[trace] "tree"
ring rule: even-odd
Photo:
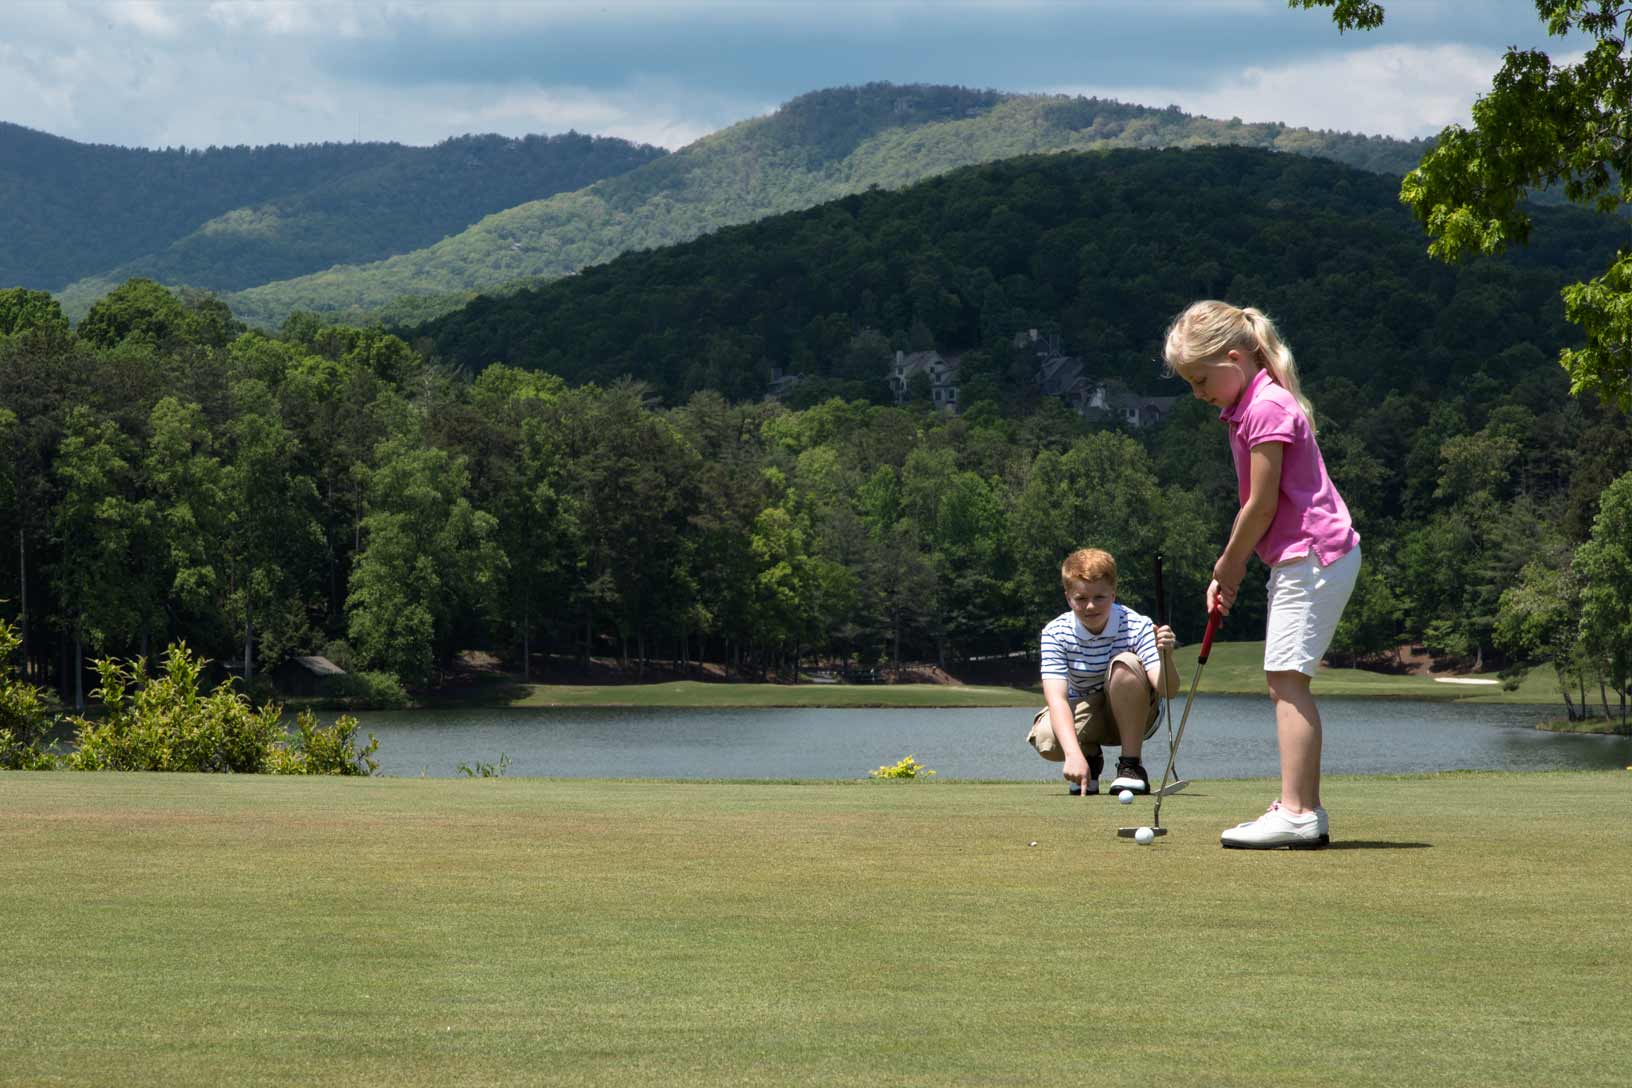
[[[1584,687],[1581,665],[1580,587],[1567,550],[1551,547],[1521,570],[1518,581],[1501,594],[1493,637],[1496,646],[1512,656],[1514,662],[1504,672],[1504,678],[1516,683],[1534,662],[1545,660],[1551,664],[1571,721],[1587,715],[1584,689],[1579,710],[1571,697],[1572,676]]]
[[[162,286],[152,280],[137,278],[128,281],[95,303],[77,327],[79,337],[99,347],[113,347],[129,338],[163,348],[176,344],[190,329],[188,313],[182,302]]]
[[[0,335],[9,335],[47,325],[55,325],[66,330],[67,323],[59,304],[48,292],[28,290],[20,287],[0,290]]]
[[[1622,732],[1628,730],[1628,701],[1632,686],[1632,472],[1616,480],[1603,494],[1590,539],[1576,550],[1574,564],[1581,581],[1581,634],[1584,647],[1607,665],[1609,681],[1620,695]]]
[[[1632,201],[1632,61],[1626,46],[1632,34],[1632,9],[1621,0],[1536,0],[1538,14],[1552,37],[1580,31],[1595,41],[1578,63],[1555,65],[1545,51],[1510,48],[1490,90],[1472,105],[1473,129],[1452,125],[1439,134],[1433,149],[1402,182],[1401,195],[1433,238],[1429,253],[1451,262],[1472,252],[1497,253],[1510,242],[1528,242],[1533,220],[1520,202],[1530,192],[1561,185],[1567,199],[1611,215]],[[1605,274],[1562,290],[1566,316],[1584,331],[1586,344],[1559,353],[1574,393],[1590,393],[1625,412],[1632,412],[1632,248],[1622,246]],[[1371,29],[1383,23],[1383,5],[1365,0],[1288,0],[1295,8],[1331,7],[1338,29]]]
[[[130,498],[133,444],[113,423],[81,404],[70,411],[54,470],[64,489],[53,520],[53,538],[61,550],[54,587],[66,607],[74,645],[74,701],[76,709],[83,709],[83,647],[87,640],[99,648],[130,639],[143,615],[140,589],[129,568],[132,544],[151,508]]]
[[[223,479],[227,508],[223,556],[228,574],[228,609],[244,633],[244,680],[254,677],[257,637],[273,639],[270,656],[277,660],[293,643],[306,637],[304,611],[323,543],[321,527],[316,518],[318,499],[315,485],[298,463],[298,441],[285,424],[270,391],[262,381],[251,378],[234,383],[232,390],[235,414],[227,427],[228,448]]]
[[[215,613],[225,580],[217,544],[225,537],[226,505],[223,467],[215,454],[214,439],[200,407],[167,396],[155,405],[149,421],[149,437],[143,460],[145,486],[155,505],[153,554],[144,558],[158,567],[163,585],[159,596],[176,619],[193,616],[205,621]]]
[[[363,659],[408,681],[423,683],[454,654],[461,620],[476,614],[503,559],[493,540],[497,528],[492,516],[473,507],[468,497],[470,483],[463,458],[443,450],[424,448],[411,436],[397,436],[382,444],[370,485],[370,511],[363,521],[364,546],[352,571],[348,601],[350,638]]]

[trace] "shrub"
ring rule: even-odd
[[[62,760],[70,770],[171,771],[353,775],[371,775],[376,769],[377,738],[361,749],[356,746],[357,720],[344,716],[328,727],[321,727],[310,711],[300,714],[292,734],[284,731],[281,706],[268,702],[258,708],[229,681],[206,694],[199,689],[205,661],[179,643],[167,650],[162,673],[149,675],[145,658],[122,664],[112,659],[96,661],[100,684],[93,694],[102,701],[105,713],[101,720],[69,719],[76,726],[78,749]]]
[[[16,676],[10,662],[21,641],[14,627],[0,619],[0,769],[30,770],[55,768],[58,757],[43,744],[54,721],[54,715],[41,690]]]
[[[913,755],[908,755],[893,766],[885,765],[870,773],[870,777],[877,779],[912,779],[936,775],[934,770],[925,768],[922,764],[918,763]]]
[[[294,732],[286,743],[275,748],[271,762],[271,772],[275,774],[369,776],[377,772],[378,762],[372,758],[378,749],[379,740],[370,733],[368,746],[359,749],[356,739],[359,724],[355,718],[343,714],[331,726],[321,727],[311,711],[303,711],[297,718]]]
[[[507,755],[501,751],[497,765],[479,761],[473,766],[462,761],[456,769],[467,777],[476,777],[487,778],[504,776],[511,761]]]
[[[396,676],[384,671],[364,671],[333,678],[324,701],[337,703],[348,709],[404,709],[412,704],[406,690]]]
[[[228,682],[206,695],[199,690],[204,661],[179,643],[166,652],[163,673],[150,676],[143,657],[124,664],[109,658],[95,662],[100,683],[93,693],[102,703],[106,713],[99,722],[75,717],[78,749],[67,757],[68,767],[77,770],[175,771],[259,773],[266,770],[275,744],[282,737],[281,708],[269,703],[257,709]]]

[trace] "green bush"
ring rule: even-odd
[[[311,711],[303,711],[297,718],[295,731],[286,743],[273,751],[271,772],[279,774],[361,776],[372,776],[377,770],[377,761],[372,758],[378,747],[378,740],[370,733],[368,746],[357,748],[356,737],[359,724],[355,718],[343,715],[330,726],[321,728]]]
[[[0,769],[23,770],[50,769],[55,768],[58,758],[43,742],[54,721],[54,714],[42,692],[16,675],[10,662],[21,641],[14,627],[0,619]]]
[[[913,755],[908,755],[894,765],[884,765],[869,773],[872,779],[912,779],[936,775],[934,770],[928,769],[918,762]]]
[[[406,690],[395,675],[381,671],[365,671],[332,678],[323,702],[331,702],[353,710],[403,709],[411,705],[411,700]]]
[[[64,758],[64,765],[74,770],[171,771],[357,775],[372,774],[378,767],[372,756],[379,744],[374,737],[365,749],[356,748],[357,720],[343,716],[330,727],[320,727],[309,711],[300,715],[293,734],[285,733],[280,705],[268,702],[258,708],[229,681],[206,694],[199,687],[205,661],[179,643],[167,650],[162,673],[149,675],[145,658],[123,663],[109,659],[96,661],[100,684],[93,694],[102,701],[105,713],[98,722],[74,717],[78,749]]]
[[[267,771],[274,745],[282,738],[281,708],[269,703],[257,709],[228,682],[206,695],[199,689],[204,661],[179,643],[166,652],[163,672],[149,676],[146,658],[124,663],[105,658],[94,663],[101,683],[92,694],[102,702],[106,714],[98,721],[73,718],[78,748],[66,758],[70,770],[174,771],[260,773]]]

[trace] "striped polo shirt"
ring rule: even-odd
[[[1075,700],[1102,689],[1111,658],[1122,652],[1134,652],[1145,665],[1147,672],[1158,667],[1160,660],[1155,638],[1155,626],[1150,619],[1115,601],[1103,631],[1097,635],[1088,631],[1069,610],[1052,620],[1042,631],[1040,639],[1041,677],[1066,678],[1068,685],[1067,698]]]

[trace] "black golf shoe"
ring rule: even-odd
[[[1110,783],[1109,792],[1117,795],[1123,790],[1128,790],[1136,794],[1148,794],[1150,790],[1149,777],[1138,757],[1123,756],[1118,758],[1116,778]]]

